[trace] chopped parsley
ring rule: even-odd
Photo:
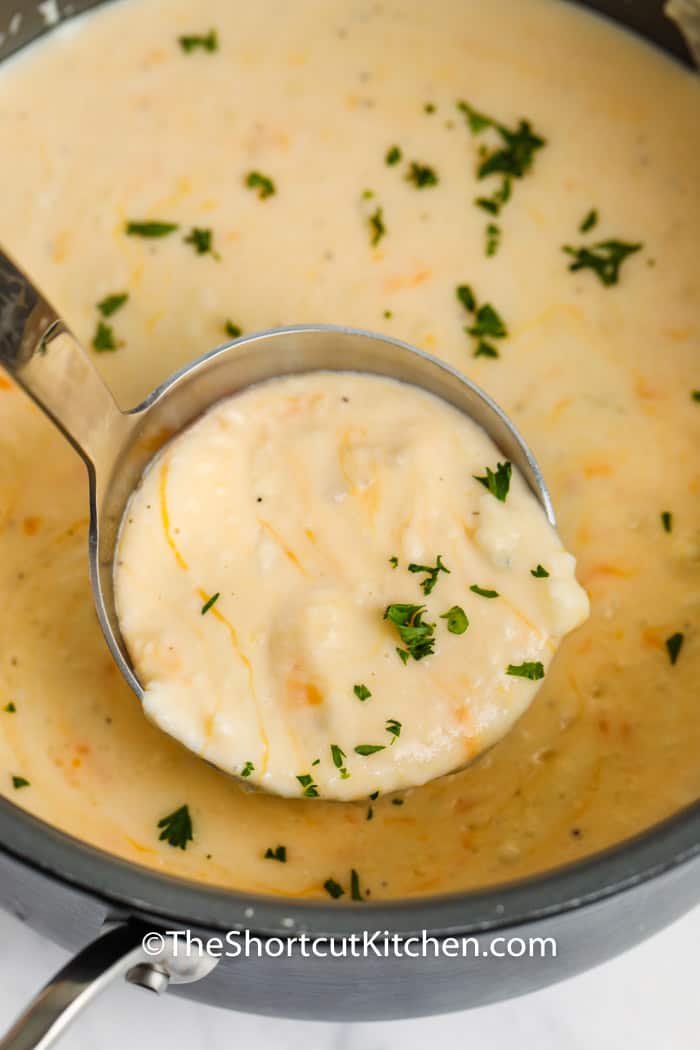
[[[97,308],[103,317],[108,317],[120,309],[129,299],[129,292],[110,294],[97,303]]]
[[[684,635],[680,632],[676,632],[667,639],[665,643],[668,653],[671,665],[675,665],[683,645],[684,641]]]
[[[364,900],[360,890],[360,881],[358,873],[355,869],[351,869],[351,879],[350,883],[351,887],[351,899],[362,903]]]
[[[696,390],[691,391],[691,396],[692,400],[696,402],[700,402],[700,389]]]
[[[210,254],[217,260],[221,258],[212,246],[212,233],[211,229],[193,227],[188,235],[183,238],[184,243],[191,244],[197,254]]]
[[[431,623],[424,623],[422,619],[426,606],[396,603],[388,606],[384,614],[384,619],[389,620],[396,628],[402,641],[406,648],[397,648],[397,653],[405,665],[410,657],[417,661],[433,653],[435,642],[434,635],[435,625]]]
[[[486,228],[485,254],[489,257],[495,255],[500,244],[501,234],[501,228],[497,225],[493,223],[489,223]]]
[[[379,796],[379,790],[375,790],[375,791],[371,793],[368,797],[371,801],[375,801]]]
[[[271,859],[285,864],[287,860],[287,855],[286,846],[282,845],[278,845],[275,849],[268,847],[264,854],[264,859]]]
[[[429,166],[413,161],[406,176],[406,180],[414,184],[416,188],[420,189],[434,186],[438,184],[439,180],[437,173]]]
[[[8,713],[16,713],[16,706],[14,702],[10,701],[4,706],[4,711]]]
[[[641,242],[631,243],[615,240],[600,241],[590,246],[580,246],[564,245],[562,250],[573,257],[573,262],[569,263],[568,271],[575,272],[585,269],[590,269],[598,278],[604,286],[611,286],[618,283],[621,265],[627,257],[641,250],[643,246]]]
[[[371,804],[370,804],[367,809],[366,818],[367,822],[373,819],[373,808]]]
[[[353,688],[354,695],[361,701],[364,701],[371,698],[372,694],[370,690],[363,684],[356,684]]]
[[[368,757],[376,753],[385,749],[385,745],[360,744],[354,748],[355,753],[363,757]]]
[[[313,778],[310,774],[303,774],[296,777],[302,788],[302,795],[311,798],[319,797],[318,786],[314,783]]]
[[[401,733],[402,723],[394,719],[387,719],[385,726],[386,732],[390,734],[393,738],[391,742],[391,747],[399,737]]]
[[[549,572],[539,563],[536,568],[530,570],[531,575],[536,578],[545,578],[550,576]]]
[[[171,234],[179,229],[179,224],[175,223],[152,220],[145,221],[131,221],[127,222],[125,230],[127,235],[148,238],[160,238]]]
[[[368,219],[371,232],[371,237],[370,242],[373,247],[378,245],[381,239],[387,232],[385,224],[383,220],[383,207],[378,207]]]
[[[342,896],[345,892],[340,884],[330,877],[324,882],[323,887],[326,891],[333,899],[337,899]]]
[[[502,502],[505,502],[508,495],[512,473],[512,465],[508,460],[502,463],[498,463],[495,472],[487,467],[485,476],[472,476],[482,485],[497,499]]]
[[[668,533],[672,532],[672,516],[671,512],[667,511],[663,511],[660,516],[663,529]]]
[[[97,352],[109,352],[117,350],[118,346],[114,334],[112,326],[106,324],[102,321],[99,321],[92,342],[93,349]]]
[[[465,101],[458,101],[457,107],[465,116],[471,133],[476,136],[488,129],[494,130],[498,138],[495,145],[491,148],[484,146],[479,150],[476,173],[479,180],[495,175],[501,176],[500,186],[489,196],[483,195],[475,199],[476,206],[495,216],[511,198],[513,178],[522,178],[531,170],[536,152],[546,144],[546,140],[535,131],[528,120],[522,118],[515,128],[510,128],[495,119],[480,112]],[[486,255],[495,255],[500,243],[500,227],[490,222],[486,229]]]
[[[30,782],[25,778],[17,775],[12,775],[12,782],[14,789],[20,789],[24,787],[30,786]]]
[[[447,623],[447,628],[450,633],[458,635],[464,634],[469,626],[469,620],[463,609],[459,606],[453,606],[439,618],[446,619]]]
[[[427,114],[432,114],[436,112],[436,108],[435,104],[431,102],[427,102],[424,106],[424,112]]]
[[[157,827],[162,829],[158,840],[165,840],[171,846],[185,850],[188,842],[193,839],[192,823],[188,806],[183,805],[158,821]]]
[[[217,51],[219,44],[217,31],[213,29],[204,35],[186,35],[178,37],[178,41],[182,49],[186,53],[190,53],[198,49],[211,53]]]
[[[398,806],[400,806],[404,804],[404,800],[400,798],[395,798],[391,800],[393,805]]]
[[[398,557],[394,556],[393,556],[388,559],[390,564],[394,569],[398,567],[399,562]]]
[[[347,779],[350,775],[344,765],[344,761],[346,757],[345,752],[336,744],[331,744],[330,747],[332,760],[334,765],[339,771],[342,779]]]
[[[591,209],[586,215],[579,226],[579,232],[584,233],[588,232],[596,226],[598,221],[598,213],[596,209]]]
[[[314,767],[320,764],[320,758],[317,758],[312,761],[311,766]]]
[[[393,166],[399,163],[402,159],[402,151],[397,145],[393,145],[387,152],[385,156],[385,163],[389,166]]]
[[[243,767],[240,774],[241,778],[247,778],[253,773],[255,769],[254,765],[251,761],[247,761]]]
[[[201,615],[205,615],[214,605],[220,597],[220,592],[216,592],[215,594],[211,596],[201,608]]]
[[[242,334],[242,328],[230,320],[226,320],[224,327],[225,332],[230,338],[235,339],[239,338]]]
[[[425,573],[428,575],[420,583],[421,588],[426,596],[431,594],[436,584],[439,572],[443,572],[450,575],[450,571],[443,563],[440,555],[438,555],[435,567],[413,563],[408,564],[408,571],[412,573]]]
[[[498,357],[499,353],[495,346],[487,340],[499,340],[507,337],[508,329],[499,312],[489,303],[479,304],[470,285],[459,285],[456,289],[456,297],[466,311],[473,315],[473,323],[464,327],[465,332],[474,339],[474,356]]]
[[[257,171],[250,171],[245,178],[245,184],[249,189],[256,190],[260,200],[268,198],[276,193],[276,187],[274,181],[269,177]]]
[[[544,678],[544,670],[542,662],[530,662],[526,661],[518,665],[509,664],[506,671],[506,675],[525,678],[534,681]]]
[[[470,586],[470,591],[484,598],[491,599],[499,597],[499,593],[495,590],[482,588],[475,584]]]

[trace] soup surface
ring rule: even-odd
[[[220,402],[170,442],[149,466],[124,513],[114,575],[119,625],[144,691],[144,710],[156,724],[216,766],[276,795],[355,801],[418,785],[461,768],[502,738],[536,693],[562,636],[586,619],[589,601],[574,577],[575,561],[563,548],[539,501],[483,430],[453,406],[415,387],[376,375],[328,371],[274,379]]]
[[[0,376],[0,791],[51,823],[130,860],[207,882],[280,894],[323,896],[337,885],[349,896],[351,868],[362,893],[378,898],[460,889],[502,881],[560,864],[627,837],[695,799],[700,792],[700,640],[700,531],[698,526],[700,389],[700,87],[694,77],[634,39],[571,6],[540,0],[432,0],[262,0],[254,5],[222,0],[124,0],[64,28],[0,71],[0,155],[4,156],[0,240],[34,276],[85,343],[122,404],[131,405],[173,369],[235,333],[284,323],[335,322],[382,330],[430,350],[469,374],[504,406],[527,436],[551,487],[563,542],[575,555],[593,606],[590,621],[565,641],[529,712],[481,762],[461,773],[371,805],[254,796],[151,726],[111,662],[93,611],[86,565],[87,485],[80,460],[18,390]]]

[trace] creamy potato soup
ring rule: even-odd
[[[484,431],[452,406],[414,387],[382,377],[340,372],[317,372],[267,382],[220,403],[170,443],[149,468],[125,511],[115,569],[115,594],[121,630],[144,690],[144,709],[156,724],[216,766],[266,790],[286,797],[358,799],[411,787],[463,767],[500,739],[531,702],[561,637],[586,619],[589,601],[574,577],[575,558],[563,550],[542,506]]]
[[[175,368],[238,332],[286,323],[335,322],[376,329],[416,343],[466,372],[502,404],[529,439],[552,491],[560,534],[591,600],[591,618],[564,641],[529,710],[497,746],[467,770],[385,799],[346,803],[253,794],[151,726],[112,662],[96,621],[87,575],[87,489],[82,462],[26,397],[0,377],[0,784],[8,799],[51,823],[128,860],[209,883],[285,895],[387,898],[480,887],[561,865],[638,832],[697,798],[700,791],[700,531],[698,527],[700,396],[700,86],[695,77],[639,41],[569,4],[542,0],[378,0],[259,0],[123,0],[70,25],[0,69],[1,241],[32,275],[75,329],[123,406],[132,404]]]

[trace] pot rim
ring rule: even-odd
[[[241,928],[284,937],[303,932],[315,937],[339,936],[378,931],[407,935],[427,931],[433,934],[473,934],[531,922],[578,909],[621,893],[690,861],[700,853],[700,799],[639,834],[580,860],[516,881],[500,883],[488,888],[431,896],[362,903],[337,903],[237,891],[168,875],[122,859],[57,829],[0,797],[0,850],[34,871],[121,910],[179,928],[194,928],[224,932]]]

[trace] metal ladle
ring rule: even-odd
[[[0,251],[0,365],[20,384],[80,454],[88,469],[90,514],[89,539],[89,565],[94,602],[102,630],[118,668],[140,700],[144,691],[135,673],[120,631],[114,599],[113,564],[120,523],[127,501],[158,447],[201,415],[212,404],[253,384],[279,376],[325,369],[377,374],[410,383],[442,398],[479,424],[527,481],[554,527],[555,519],[549,493],[533,455],[520,433],[493,400],[462,374],[428,354],[398,340],[367,331],[330,325],[297,326],[269,330],[241,338],[211,351],[173,374],[138,406],[124,413],[118,406],[83,349],[51,305],[7,256]]]

